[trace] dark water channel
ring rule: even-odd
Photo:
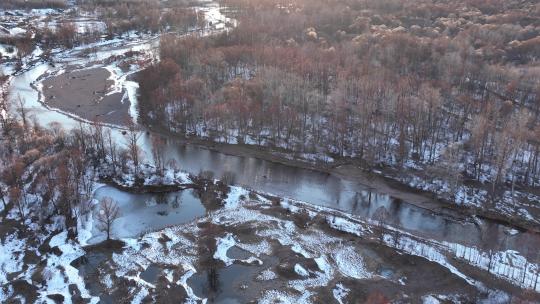
[[[489,249],[518,248],[532,239],[540,239],[537,235],[526,233],[511,235],[507,233],[510,228],[504,225],[489,221],[482,221],[481,224],[461,221],[438,214],[383,193],[377,193],[362,184],[333,175],[317,171],[289,166],[252,157],[234,156],[210,150],[199,146],[182,144],[172,139],[168,139],[166,151],[168,159],[175,159],[182,169],[194,174],[204,171],[211,171],[217,179],[229,172],[233,173],[235,183],[260,191],[311,203],[311,204],[328,207],[356,215],[363,218],[372,218],[376,210],[380,207],[385,207],[388,212],[387,223],[425,237]],[[151,135],[146,134],[145,142],[150,142]]]

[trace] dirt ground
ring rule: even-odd
[[[194,266],[198,271],[186,281],[197,295],[208,299],[208,303],[218,303],[233,295],[233,299],[243,303],[254,303],[268,290],[279,290],[289,294],[300,295],[292,286],[304,280],[317,285],[317,275],[321,270],[313,257],[307,257],[294,251],[291,246],[277,241],[274,233],[269,233],[270,237],[261,237],[259,233],[277,228],[272,221],[217,224],[208,219],[197,224],[201,231],[195,233],[187,226],[175,232],[197,244],[195,249],[184,250],[180,243],[174,243],[168,235],[173,235],[172,231],[164,230],[155,232],[156,237],[160,234],[159,245],[148,238],[141,239],[141,252],[151,252],[152,256],[180,256],[196,254],[200,258]],[[310,300],[314,303],[336,303],[333,287],[341,284],[350,291],[344,299],[346,303],[387,303],[394,301],[401,303],[421,303],[426,295],[446,295],[458,302],[469,303],[484,297],[479,290],[440,265],[420,257],[409,255],[378,243],[377,239],[373,239],[367,236],[360,237],[332,229],[327,223],[323,214],[308,221],[306,225],[299,225],[295,220],[295,214],[288,212],[278,205],[271,206],[254,204],[246,208],[281,221],[293,221],[297,226],[296,232],[283,234],[295,238],[300,234],[311,240],[315,235],[325,235],[334,240],[329,243],[325,239],[321,239],[321,252],[325,252],[323,246],[334,246],[337,251],[345,247],[354,248],[354,252],[361,256],[366,270],[372,275],[361,279],[354,279],[342,274],[336,269],[326,286],[308,288],[313,294]],[[216,236],[221,236],[231,232],[239,244],[262,244],[263,240],[267,240],[272,253],[258,256],[263,264],[244,264],[237,261],[228,267],[214,258]],[[144,300],[150,302],[156,301],[160,302],[174,294],[178,299],[187,297],[178,286],[167,281],[164,269],[173,277],[173,283],[186,271],[181,265],[172,264],[166,260],[156,261],[150,257],[153,265],[160,269],[156,275],[154,286]],[[101,263],[97,273],[110,274],[113,281],[112,288],[102,287],[99,292],[112,295],[112,303],[134,289],[133,282],[128,278],[113,275],[123,266],[112,263]],[[230,258],[245,259],[252,254],[235,245],[227,254]],[[266,280],[257,278],[265,268],[276,274],[276,278]],[[294,270],[296,265],[302,265],[310,273],[308,277],[302,277]],[[129,269],[129,273],[135,277],[141,277],[146,270],[134,267],[138,270]],[[328,260],[333,266],[335,257],[328,253]],[[491,286],[493,278],[486,277],[486,283]],[[499,287],[504,290],[512,289],[503,284]],[[92,280],[103,281],[99,276]],[[227,216],[218,218],[227,220]],[[472,271],[475,277],[478,271]],[[313,255],[318,256],[320,251]]]
[[[124,92],[108,94],[111,90],[113,83],[109,78],[111,74],[106,68],[93,68],[88,69],[69,71],[59,75],[46,78],[43,82],[43,93],[45,97],[45,101],[47,105],[78,116],[84,119],[92,121],[96,120],[105,123],[122,124],[130,119],[129,112],[130,103],[126,97],[123,101]]]

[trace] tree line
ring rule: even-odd
[[[425,167],[442,178],[458,182],[467,179],[488,183],[493,191],[503,183],[533,187],[539,184],[539,151],[540,75],[533,65],[539,54],[529,40],[540,31],[540,7],[533,2],[493,1],[417,1],[295,1],[286,4],[272,0],[252,2],[230,0],[225,3],[238,21],[238,27],[211,37],[165,35],[160,40],[160,60],[140,73],[140,116],[147,124],[183,135],[203,137],[217,141],[254,144],[281,148],[300,153],[321,153],[335,157],[359,159],[369,166]],[[519,19],[519,25],[513,27],[508,23]],[[466,4],[469,10],[456,10]],[[533,46],[520,48],[530,42]]]

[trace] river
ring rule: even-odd
[[[525,232],[514,234],[508,233],[509,227],[490,221],[460,221],[422,208],[384,193],[379,193],[354,180],[318,171],[300,168],[251,157],[240,157],[213,151],[197,145],[187,144],[169,136],[159,135],[146,131],[143,125],[139,142],[147,160],[151,158],[151,144],[153,136],[166,137],[166,159],[175,159],[181,169],[197,175],[200,171],[212,171],[217,178],[227,171],[235,174],[235,183],[259,191],[307,202],[311,204],[332,208],[364,218],[371,218],[378,207],[384,206],[390,213],[387,223],[422,237],[488,249],[503,250],[512,249],[529,256],[528,244],[538,243],[540,239],[538,235]],[[77,56],[77,50],[62,53],[56,56],[59,63],[54,67],[46,63],[38,62],[29,69],[14,76],[11,81],[11,101],[21,96],[38,123],[45,126],[57,121],[66,130],[77,127],[82,121],[67,113],[46,107],[40,100],[39,92],[34,88],[39,84],[38,78],[46,73],[60,70],[70,64],[83,64],[87,61],[102,58],[136,49],[148,51],[154,49],[159,41],[156,37],[150,37],[99,45],[99,49],[90,59]],[[136,204],[143,204],[148,198],[127,198],[116,189],[105,186],[95,193],[99,196],[125,197],[122,201],[129,201],[134,205],[132,214],[144,214]],[[206,4],[202,9],[215,20],[226,20],[215,3]],[[125,143],[120,126],[106,126],[119,143]],[[159,229],[163,223],[158,220],[149,219],[144,227],[146,230]],[[166,221],[166,225],[185,223],[186,217],[171,217]],[[194,206],[190,214],[197,216],[202,213],[199,204],[192,202],[186,206]],[[134,236],[142,231],[126,229],[133,232],[121,236],[126,237]],[[10,72],[10,67],[2,64],[2,71]],[[136,104],[135,96],[130,96],[131,101]],[[125,211],[131,208],[124,206]]]

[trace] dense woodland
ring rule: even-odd
[[[218,35],[208,37],[167,35],[161,39],[160,61],[140,73],[140,115],[150,125],[177,133],[233,143],[247,143],[281,148],[300,153],[317,153],[342,158],[361,160],[368,166],[385,165],[420,169],[453,182],[477,181],[494,190],[501,184],[536,187],[540,181],[540,141],[540,71],[537,61],[540,54],[540,5],[534,1],[478,0],[442,1],[420,0],[345,0],[251,1],[227,0],[222,3],[238,22],[238,26]]]

